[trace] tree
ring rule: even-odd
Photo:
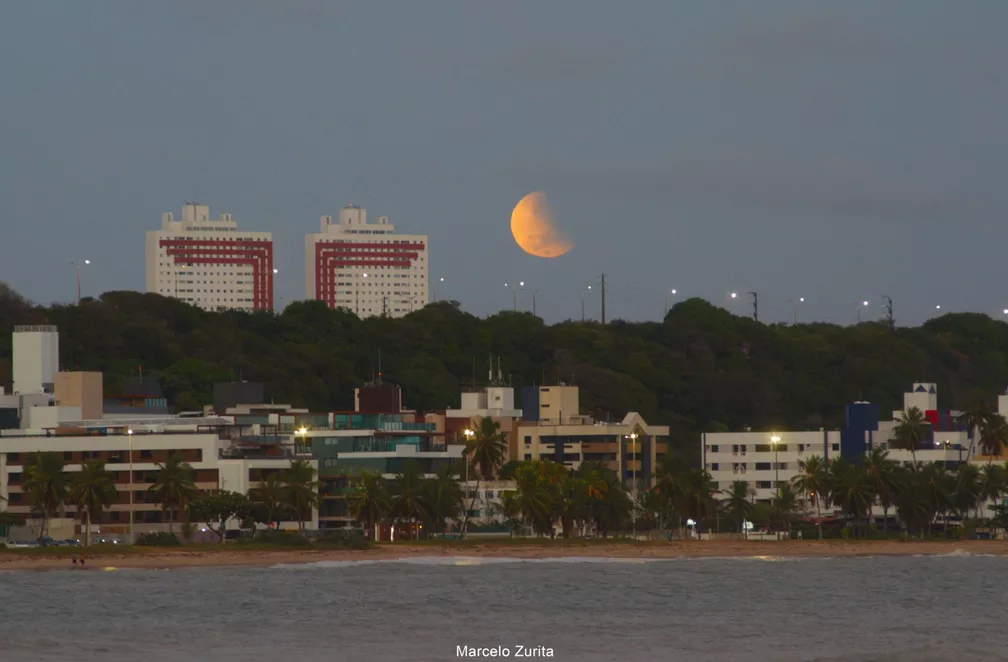
[[[205,522],[209,529],[219,536],[219,542],[223,543],[225,537],[228,520],[237,518],[248,510],[249,501],[245,495],[225,490],[222,490],[193,500],[189,505],[190,515],[198,521]]]
[[[424,501],[428,506],[428,513],[435,532],[445,533],[446,519],[454,519],[458,517],[462,509],[464,496],[453,467],[446,465],[440,469],[434,478],[426,479],[423,483]]]
[[[41,514],[42,520],[39,538],[45,537],[49,521],[64,505],[68,496],[69,481],[64,468],[64,463],[59,454],[46,452],[33,454],[25,460],[24,471],[23,490],[33,511]]]
[[[830,490],[832,502],[845,513],[849,520],[852,519],[856,530],[857,524],[864,518],[866,529],[874,497],[871,481],[868,475],[861,466],[852,463],[843,458],[839,458],[830,462]]]
[[[103,461],[95,459],[84,462],[80,471],[74,474],[70,482],[69,495],[69,501],[77,507],[78,515],[83,514],[85,521],[85,545],[89,547],[91,539],[91,524],[93,519],[116,500],[117,492],[111,472],[106,469]]]
[[[1005,465],[997,465],[988,463],[982,470],[980,478],[980,498],[982,503],[997,504],[1003,494],[1008,486],[1006,483],[1006,475],[1008,475]]]
[[[997,413],[992,413],[980,428],[979,442],[982,454],[988,457],[988,464],[991,464],[995,456],[1001,456],[1008,441],[1008,423],[1003,416]]]
[[[798,496],[792,487],[787,484],[783,484],[778,489],[778,494],[774,497],[773,501],[776,517],[782,528],[787,531],[790,538],[791,523],[798,504]]]
[[[307,460],[292,460],[290,466],[283,472],[283,482],[285,486],[286,502],[291,508],[298,523],[298,529],[300,533],[304,533],[306,520],[311,518],[313,509],[319,505],[318,481],[316,479],[317,471]]]
[[[168,517],[170,533],[174,533],[174,524],[177,513],[185,511],[197,494],[194,477],[194,471],[188,463],[183,463],[177,454],[171,453],[164,463],[155,463],[158,469],[158,474],[148,490],[152,498],[157,502]]]
[[[967,461],[971,458],[975,443],[980,439],[982,429],[987,426],[991,419],[995,414],[994,410],[981,398],[975,401],[958,419],[966,427],[970,441],[970,446],[967,453]]]
[[[490,481],[501,467],[506,450],[507,441],[505,435],[500,430],[500,424],[489,417],[480,417],[471,435],[466,438],[464,453],[468,465],[474,469],[476,474],[476,484],[471,501],[463,516],[461,535],[465,536],[467,532],[469,515],[475,504],[475,495],[479,493],[481,479]]]
[[[754,511],[754,505],[750,499],[755,493],[747,481],[737,480],[732,482],[729,490],[723,492],[726,496],[722,503],[724,509],[730,518],[737,522],[739,532],[743,534],[746,530],[744,525],[746,521],[751,519]]]
[[[888,458],[888,450],[875,446],[864,459],[862,466],[867,476],[873,499],[877,499],[883,510],[883,531],[888,532],[888,512],[894,506],[895,498],[901,487],[901,475],[899,464],[895,461]]]
[[[361,523],[368,535],[374,537],[374,527],[390,514],[391,508],[391,497],[386,479],[376,472],[363,472],[348,497],[349,512]]]
[[[264,510],[264,516],[267,527],[272,527],[275,523],[279,529],[280,513],[288,509],[288,493],[282,472],[274,472],[267,475],[258,487],[254,489],[250,495],[253,501],[260,504]]]
[[[916,407],[912,407],[902,413],[899,421],[893,431],[896,448],[910,449],[913,460],[913,465],[917,465],[916,450],[921,444],[928,424],[920,410]]]
[[[821,503],[829,503],[829,469],[828,462],[819,456],[813,455],[807,459],[798,461],[799,473],[791,479],[791,486],[800,493],[806,496],[816,509],[818,537],[822,540],[822,520]]]
[[[411,461],[404,468],[394,479],[391,504],[392,514],[401,521],[406,521],[410,528],[410,539],[418,538],[417,526],[427,517],[429,505],[426,501],[423,491],[423,479],[419,467]]]

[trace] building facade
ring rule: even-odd
[[[163,213],[161,229],[147,232],[146,241],[146,291],[178,299],[205,309],[274,310],[274,257],[272,233],[240,231],[230,213],[216,219],[210,218],[210,206],[188,203],[183,207],[181,220],[175,220],[172,213]]]
[[[378,315],[401,317],[428,304],[429,244],[427,235],[398,234],[385,216],[378,216],[373,223],[368,223],[365,209],[352,205],[342,208],[336,221],[330,216],[321,217],[320,232],[307,235],[305,240],[306,260],[306,297],[322,301],[330,308],[344,308],[363,318]]]

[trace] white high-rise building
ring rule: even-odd
[[[209,205],[185,203],[181,220],[176,221],[171,213],[162,214],[162,229],[146,232],[146,291],[179,299],[208,310],[229,309],[258,310],[272,310],[274,299],[274,270],[272,233],[240,231],[229,213],[212,220]]]
[[[378,216],[373,223],[367,223],[366,209],[351,205],[341,209],[337,223],[330,215],[321,217],[320,232],[306,235],[306,297],[326,302],[330,308],[346,308],[362,318],[377,315],[401,317],[428,304],[429,244],[427,235],[398,234],[385,216]]]

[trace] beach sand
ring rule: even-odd
[[[384,544],[370,550],[245,550],[229,545],[218,548],[208,546],[204,549],[132,549],[128,554],[102,550],[90,555],[87,549],[77,550],[87,558],[86,568],[141,568],[152,569],[214,567],[264,567],[279,564],[302,564],[323,561],[386,560],[421,557],[485,557],[534,559],[564,557],[628,558],[653,559],[736,557],[819,557],[898,556],[964,554],[1008,556],[1008,541],[831,541],[769,541],[761,542],[727,541],[643,542],[637,543],[596,541],[492,542],[401,544]],[[72,559],[65,551],[49,556],[36,552],[0,551],[0,571],[38,571],[73,568]]]

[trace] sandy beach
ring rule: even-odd
[[[566,557],[632,558],[655,559],[734,557],[820,557],[898,556],[963,554],[1008,556],[1008,541],[858,541],[815,541],[753,542],[731,541],[627,543],[558,541],[539,543],[506,542],[380,545],[372,550],[282,550],[243,549],[227,546],[221,548],[151,549],[134,549],[126,553],[102,550],[89,553],[86,549],[77,551],[86,555],[88,568],[139,568],[154,569],[212,567],[267,566],[325,561],[380,560],[422,557],[487,557],[532,559]],[[72,568],[71,556],[64,549],[59,554],[25,553],[14,551],[0,551],[0,571],[37,571]]]

